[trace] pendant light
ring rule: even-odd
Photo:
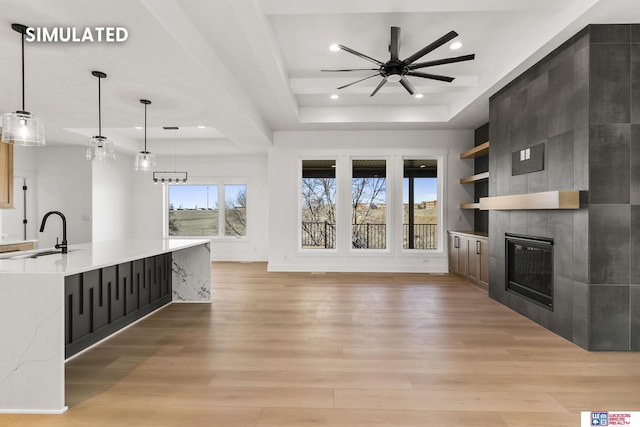
[[[26,146],[42,146],[46,145],[43,124],[41,120],[25,110],[25,72],[24,49],[26,29],[29,28],[24,25],[14,23],[11,27],[15,31],[21,34],[22,44],[22,109],[12,113],[6,113],[3,115],[2,142]]]
[[[174,171],[163,171],[153,172],[153,179],[154,183],[171,183],[175,182],[177,184],[186,183],[188,178],[188,173],[185,171],[177,171],[176,165],[177,163],[177,152],[176,148],[177,144],[177,135],[178,127],[163,127],[163,129],[168,130],[176,130],[174,141]]]
[[[99,121],[98,135],[91,137],[87,143],[86,159],[91,160],[102,161],[115,159],[114,143],[101,134],[101,79],[108,77],[105,73],[98,71],[92,71],[92,75],[98,78],[98,115]]]
[[[145,115],[144,124],[144,150],[140,152],[136,155],[135,164],[135,170],[140,171],[150,171],[156,164],[156,156],[148,151],[147,150],[147,105],[151,104],[151,101],[145,99],[141,99],[140,103],[144,104]]]

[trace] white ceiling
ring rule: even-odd
[[[87,137],[97,133],[97,79],[90,74],[95,69],[109,75],[102,83],[103,134],[113,140],[120,150],[135,152],[142,148],[144,132],[133,128],[143,124],[145,110],[138,100],[145,97],[153,102],[148,108],[148,142],[151,152],[185,154],[262,152],[272,143],[274,130],[392,129],[473,129],[488,120],[488,97],[589,23],[639,23],[640,9],[636,0],[165,0],[0,0],[0,46],[4,60],[0,82],[0,112],[14,111],[20,107],[20,37],[10,27],[13,21],[30,26],[67,27],[121,26],[127,28],[130,38],[124,43],[26,43],[26,108],[44,120],[48,144],[83,144]],[[451,83],[408,77],[424,98],[414,99],[397,83],[388,83],[373,97],[369,96],[380,80],[377,76],[339,91],[335,88],[376,72],[328,73],[319,70],[339,68],[373,68],[371,63],[344,51],[330,52],[327,46],[337,42],[386,63],[389,57],[390,26],[401,26],[400,55],[403,59],[453,29],[464,47],[454,52],[446,44],[420,59],[424,61],[474,53],[476,60],[428,68],[423,71],[457,78]],[[163,130],[161,126],[180,126],[178,133]],[[338,100],[329,99],[332,93],[341,94]]]

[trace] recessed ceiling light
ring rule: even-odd
[[[341,50],[340,46],[337,44],[331,44],[329,47],[330,50],[334,52]]]
[[[142,126],[135,126],[135,129],[140,130],[144,129],[143,128]]]
[[[420,99],[424,97],[424,94],[420,93],[416,93],[414,96],[414,98],[419,99]]]
[[[333,94],[329,97],[334,100],[335,100],[339,99],[339,95],[335,94]]]
[[[420,164],[419,166],[420,168],[424,168],[427,166],[424,164]]]
[[[205,129],[205,126],[203,125],[198,125],[197,128],[200,129]]]
[[[451,50],[455,50],[459,49],[463,46],[461,42],[460,41],[456,41],[451,44],[450,47]]]

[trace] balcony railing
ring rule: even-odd
[[[336,237],[335,224],[327,222],[302,222],[302,247],[306,249],[316,248],[333,249],[336,247]],[[352,227],[352,247],[359,249],[386,249],[386,224],[364,224],[354,224]],[[437,236],[437,224],[413,224],[413,238],[411,243],[409,239],[410,231],[409,224],[403,224],[403,249],[437,249],[438,245]]]

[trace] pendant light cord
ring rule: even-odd
[[[99,117],[99,130],[98,135],[101,136],[102,136],[101,131],[101,81],[100,83],[101,79],[102,78],[98,77],[98,91],[99,101],[98,105]]]
[[[25,55],[25,33],[21,34],[22,42],[22,111],[26,111],[25,108]]]
[[[145,154],[147,151],[147,105],[148,104],[144,103],[145,114],[144,125],[144,148]]]

